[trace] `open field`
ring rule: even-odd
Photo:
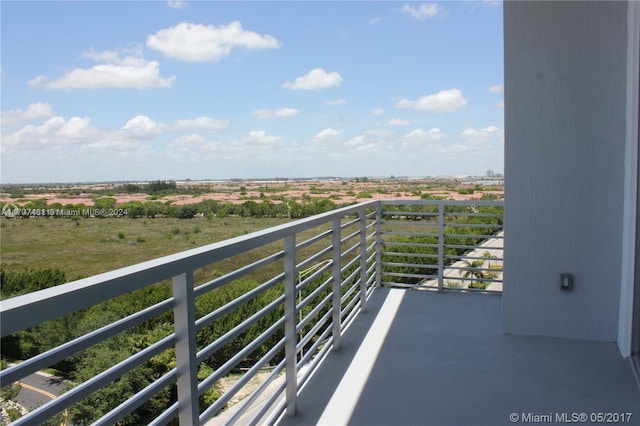
[[[0,232],[2,236],[0,247],[0,260],[8,270],[58,268],[65,272],[67,280],[73,280],[201,246],[283,223],[290,219],[229,217],[223,218],[198,218],[181,220],[169,218],[135,219],[121,218],[83,218],[79,220],[44,218],[22,219],[0,219]]]
[[[62,217],[0,218],[0,263],[8,270],[57,268],[63,271],[68,281],[104,272],[277,225],[292,220],[279,212],[269,217],[237,216],[232,214],[221,217],[213,213],[189,219],[178,219],[174,217],[134,218],[125,216],[100,218],[86,216]],[[182,206],[213,198],[221,203],[238,205],[255,200],[267,201],[276,205],[284,200],[308,203],[314,200],[330,199],[336,206],[373,199],[419,199],[423,198],[474,199],[485,197],[503,198],[503,188],[499,185],[480,185],[476,182],[425,179],[421,180],[343,180],[176,182],[174,193],[162,195],[143,193],[126,193],[127,184],[95,184],[4,187],[0,202],[24,206],[35,200],[46,200],[46,205],[73,206],[92,206],[96,199],[103,197],[115,198],[117,205],[134,200]],[[133,184],[134,189],[145,185]]]

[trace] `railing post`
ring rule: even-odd
[[[375,257],[375,277],[375,287],[381,287],[381,265],[382,257],[381,259],[382,245],[382,230],[381,225],[382,219],[381,202],[376,203],[376,214],[375,218],[376,224],[376,234]]]
[[[173,277],[174,314],[175,332],[175,343],[177,370],[177,386],[179,410],[179,424],[184,425],[199,425],[199,402],[197,386],[197,372],[198,368],[196,358],[195,307],[193,285],[193,271]]]
[[[332,236],[332,263],[332,277],[332,326],[333,346],[334,350],[340,349],[341,341],[341,256],[341,222],[339,217],[333,221]]]
[[[284,240],[284,273],[285,299],[284,303],[285,325],[285,375],[286,379],[285,397],[286,415],[291,416],[296,416],[297,390],[297,377],[296,322],[296,251],[295,234],[286,237]]]
[[[367,291],[366,284],[367,286],[367,252],[366,216],[366,211],[362,209],[359,213],[360,237],[360,308],[361,312],[366,312],[366,305],[367,299],[366,295]]]
[[[444,220],[445,214],[444,216],[445,207],[444,203],[438,204],[438,272],[438,291],[443,292],[444,276],[444,232],[445,224]]]

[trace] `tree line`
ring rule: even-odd
[[[252,217],[289,218],[293,219],[302,218],[329,211],[339,207],[334,201],[326,198],[317,198],[305,197],[299,201],[291,199],[276,203],[267,198],[260,201],[248,200],[240,204],[226,202],[215,200],[205,200],[198,203],[182,205],[176,205],[171,202],[147,201],[134,201],[118,203],[116,199],[111,197],[96,198],[91,208],[82,203],[76,204],[47,203],[47,199],[41,199],[30,201],[20,208],[18,216],[34,216],[33,211],[89,211],[93,209],[118,209],[118,211],[126,211],[125,216],[132,218],[156,218],[161,217],[185,219],[196,217],[225,217],[229,216]],[[53,215],[39,214],[41,216],[60,218],[69,217],[69,215],[51,214]],[[12,209],[12,204],[0,203],[0,210],[6,207]]]

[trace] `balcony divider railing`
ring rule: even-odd
[[[125,295],[134,296],[152,286],[170,288],[170,295],[112,321],[111,317],[91,330],[0,372],[0,385],[4,387],[38,371],[78,356],[87,350],[154,321],[161,323],[172,313],[172,329],[125,358],[116,360],[101,372],[80,383],[73,383],[65,393],[16,420],[15,424],[39,424],[71,409],[81,401],[94,397],[120,379],[160,357],[173,360],[165,370],[159,372],[108,408],[94,424],[115,424],[158,398],[165,403],[162,411],[147,410],[135,418],[147,424],[167,424],[177,419],[183,425],[203,424],[211,419],[217,424],[275,423],[282,414],[295,415],[297,394],[331,348],[339,349],[343,331],[362,311],[375,288],[382,285],[473,291],[477,284],[501,283],[501,256],[478,254],[489,241],[501,241],[502,203],[495,201],[369,201],[246,235],[5,300],[0,303],[0,325],[2,338]],[[242,400],[232,405],[232,399],[258,374],[264,379]],[[242,289],[231,301],[219,298],[221,289]],[[241,265],[222,272],[215,268],[233,260]],[[222,390],[220,381],[232,374],[237,379]],[[502,253],[502,244],[487,247],[487,253]],[[475,283],[470,289],[450,282]]]

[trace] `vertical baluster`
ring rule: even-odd
[[[441,292],[443,291],[444,277],[444,230],[445,226],[444,221],[444,217],[445,205],[442,203],[438,205],[438,267],[438,291]]]
[[[333,277],[332,282],[332,324],[333,346],[334,350],[340,349],[341,339],[341,268],[341,222],[339,218],[333,220],[332,236],[333,258],[332,273]]]
[[[195,326],[195,312],[193,282],[193,271],[189,272],[173,277],[174,316],[176,343],[175,342],[177,369],[177,384],[179,411],[179,421],[181,425],[199,425],[199,408],[197,384],[197,372]]]
[[[284,240],[284,270],[285,300],[284,304],[285,312],[285,361],[286,387],[285,391],[286,401],[286,415],[291,416],[296,416],[297,388],[297,378],[296,323],[296,261],[295,234],[286,237]]]
[[[367,271],[367,245],[366,236],[367,238],[366,229],[366,211],[362,209],[359,213],[360,237],[360,306],[361,312],[366,312],[366,305],[367,297],[366,299]]]
[[[382,247],[382,229],[381,231],[382,213],[381,204],[379,201],[376,205],[376,214],[375,218],[376,224],[376,234],[375,257],[375,276],[376,274],[375,283],[376,288],[381,286],[381,265],[382,261],[381,257]]]

